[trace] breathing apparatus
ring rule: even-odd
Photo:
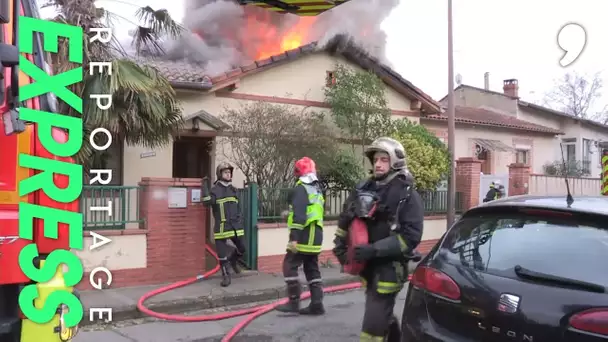
[[[344,268],[345,272],[353,275],[357,275],[362,271],[365,266],[365,262],[359,262],[354,259],[355,249],[357,247],[369,244],[369,235],[367,227],[368,222],[376,212],[379,199],[375,192],[365,191],[357,189],[356,198],[354,206],[351,210],[354,210],[354,218],[349,227],[347,256]],[[372,142],[372,144],[366,148],[364,153],[373,165],[374,163],[374,155],[380,151],[389,155],[390,169],[385,175],[375,180],[379,183],[386,184],[395,177],[401,174],[407,175],[406,158],[405,151],[401,143],[394,139],[386,137],[381,137]]]

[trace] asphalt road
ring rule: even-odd
[[[235,342],[249,341],[254,342],[331,342],[358,341],[364,303],[363,294],[361,290],[326,295],[325,302],[327,314],[319,317],[289,316],[273,311],[259,318],[253,322],[232,341]],[[214,322],[188,323],[179,323],[159,321],[141,320],[122,322],[112,325],[90,327],[91,331],[81,331],[73,342],[219,342],[224,335],[242,319],[240,317],[227,320]],[[400,318],[405,298],[405,290],[400,295],[394,312]]]

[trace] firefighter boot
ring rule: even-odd
[[[236,274],[240,274],[242,270],[241,269],[239,263],[239,258],[242,256],[236,251],[231,255],[230,259],[230,263],[232,268],[235,273]]]
[[[285,313],[299,313],[301,289],[300,285],[298,281],[291,281],[287,282],[287,286],[288,302],[284,304],[277,306],[276,309],[277,311]]]
[[[323,315],[325,312],[323,304],[323,296],[324,294],[322,284],[321,282],[314,282],[309,285],[311,296],[311,300],[309,306],[300,310],[300,314],[307,315]]]
[[[226,263],[221,263],[222,280],[220,284],[222,287],[226,287],[230,285],[231,283],[231,277],[227,266]]]
[[[390,322],[389,329],[387,337],[386,342],[401,342],[401,332],[398,319],[394,316],[393,317]]]

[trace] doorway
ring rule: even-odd
[[[213,138],[191,137],[178,137],[173,144],[173,178],[198,178],[209,177],[211,174],[211,157]]]
[[[492,172],[491,162],[492,160],[491,156],[491,152],[489,151],[484,147],[477,144],[476,143],[475,148],[476,158],[481,161],[481,171],[484,175],[491,174]]]

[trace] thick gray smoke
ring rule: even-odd
[[[228,70],[236,66],[244,65],[261,57],[261,53],[273,55],[298,46],[282,46],[283,39],[287,34],[292,35],[295,30],[302,39],[301,44],[318,42],[321,49],[337,35],[350,37],[350,41],[354,43],[371,55],[385,62],[386,35],[381,28],[381,23],[398,4],[400,0],[352,0],[315,18],[276,13],[254,6],[243,7],[231,0],[186,0],[186,13],[183,22],[188,31],[177,41],[167,43],[168,58],[172,60],[186,60],[196,63],[204,63],[208,74],[212,76]]]

